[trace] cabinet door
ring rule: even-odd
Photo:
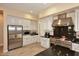
[[[27,42],[25,37],[24,39],[23,37],[23,46],[27,45],[26,42]]]
[[[50,31],[54,29],[52,29],[52,23],[53,19],[50,15],[50,17],[47,17],[39,20],[38,23],[39,29],[39,33],[41,36],[45,36],[44,35],[46,31]]]
[[[16,25],[17,22],[14,16],[7,16],[7,25]]]
[[[23,25],[23,22],[22,24],[23,20],[24,19],[14,16],[7,16],[7,24],[10,25]]]
[[[38,35],[37,42],[41,42],[41,39],[43,39],[39,36]]]
[[[45,32],[45,23],[43,21],[39,21],[39,34],[40,36],[44,36]]]
[[[40,36],[36,36],[35,38],[36,42],[40,42],[41,37]]]
[[[72,43],[72,50],[79,52],[79,44]]]
[[[27,27],[27,30],[31,30],[31,21],[29,20],[27,20],[27,25],[26,23]]]
[[[23,46],[30,44],[31,44],[31,42],[30,38],[24,38],[23,41]]]
[[[74,20],[75,24],[74,23],[75,26],[75,31],[79,31],[79,10],[75,10],[75,22]]]
[[[41,46],[46,48],[46,47],[47,43],[46,45],[46,40],[47,39],[43,38],[41,40]]]
[[[16,24],[20,25],[24,25],[22,23],[23,19],[19,19],[21,18],[17,19],[17,20],[18,23]]]
[[[32,44],[34,39],[31,35],[29,38],[29,43]]]
[[[37,30],[37,25],[38,27],[37,21],[33,21],[32,19],[31,24],[31,29],[33,30]]]
[[[42,38],[41,41],[41,46],[46,47],[44,48],[49,48],[50,46],[50,39],[48,38]]]
[[[36,36],[31,37],[33,38],[33,43],[37,42],[36,41]]]
[[[30,30],[30,20],[23,20],[22,23],[24,31],[25,30]]]

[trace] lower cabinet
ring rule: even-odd
[[[73,43],[72,44],[72,50],[78,52],[79,52],[79,44]]]
[[[32,35],[27,35],[23,36],[23,46],[28,45],[33,43],[40,42],[42,47],[47,48],[51,47],[50,46],[50,38],[45,38],[41,37],[38,35],[30,36]]]
[[[23,36],[23,46],[34,43],[39,42],[40,42],[40,39],[38,35],[30,36],[32,35],[27,35]]]
[[[50,39],[48,38],[41,38],[41,46],[45,48],[49,48],[50,46]]]
[[[31,42],[30,43],[31,39],[30,36],[23,36],[23,46],[30,44]]]

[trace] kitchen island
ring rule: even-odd
[[[74,42],[66,40],[58,39],[52,38],[54,39],[50,40],[50,42],[51,44],[52,42],[51,47],[44,51],[39,53],[40,54],[35,55],[38,56],[79,56],[79,40],[73,41]]]
[[[79,52],[74,52],[76,51],[71,50],[68,48],[62,46],[56,45],[51,45],[53,46],[44,51],[39,53],[36,55],[34,56],[79,56]]]

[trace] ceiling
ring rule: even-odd
[[[50,3],[4,3],[0,4],[0,6],[5,6],[3,7],[7,8],[20,11],[22,12],[26,12],[31,13],[35,15],[36,15],[43,10],[55,4],[53,3],[54,4]]]
[[[44,11],[46,15],[49,15],[50,13],[54,14],[53,13],[58,11],[58,12],[65,9],[70,8],[72,6],[79,6],[79,3],[0,3],[0,6],[8,9],[9,10],[10,9],[16,11],[27,13],[30,13],[34,16],[39,16],[41,12],[41,15],[45,14],[43,13]]]

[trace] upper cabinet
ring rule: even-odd
[[[35,21],[31,20],[31,30],[37,31],[38,25],[38,21]]]
[[[34,21],[27,19],[19,17],[8,15],[7,18],[7,25],[23,25],[23,30],[37,30],[37,25],[38,27],[37,21]]]
[[[52,29],[53,16],[48,16],[48,17],[41,19],[40,18],[40,22],[39,20],[40,24],[42,24],[42,26],[44,29],[45,30],[51,31]]]
[[[31,30],[31,21],[29,20],[23,19],[25,20],[20,20],[22,21],[23,29],[24,30]]]
[[[53,30],[52,25],[53,20],[53,16],[49,16],[44,18],[43,18],[38,21],[38,31],[41,36],[44,36],[45,32],[50,31],[52,31]]]
[[[17,24],[16,19],[14,16],[7,16],[7,24],[10,25],[16,25]]]
[[[75,10],[75,22],[74,20],[75,24],[75,31],[79,31],[79,10],[77,10],[79,9]]]
[[[23,25],[23,30],[30,30],[31,28],[31,21],[23,18],[12,16],[8,15],[7,18],[7,25]]]

